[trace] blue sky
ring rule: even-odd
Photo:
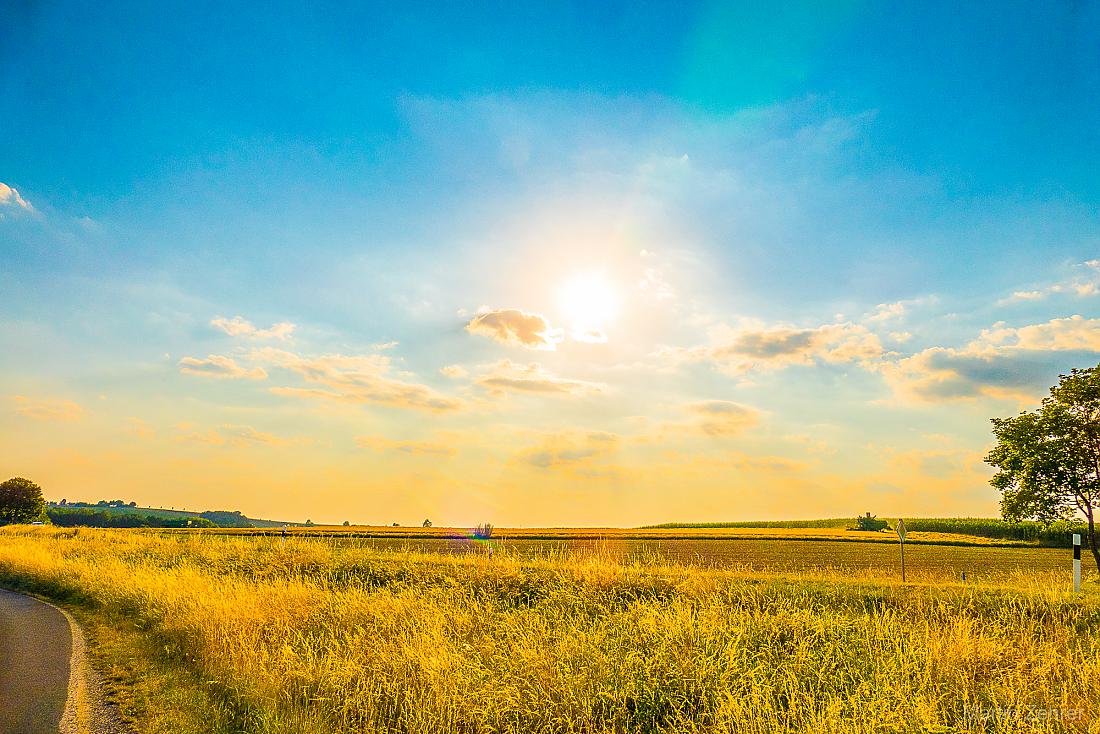
[[[1100,362],[1100,135],[1100,10],[1093,4],[648,3],[451,6],[306,4],[15,4],[0,12],[0,291],[1,436],[20,451],[0,461],[0,471],[36,477],[55,497],[122,493],[141,501],[323,520],[472,522],[618,524],[664,520],[883,513],[997,512],[982,463],[990,416],[1010,414],[1038,399],[1061,371]]]

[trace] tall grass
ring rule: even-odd
[[[876,578],[772,576],[665,565],[656,558],[617,560],[600,551],[525,559],[500,551],[495,558],[382,551],[323,540],[164,535],[143,532],[9,528],[0,530],[0,581],[76,605],[115,624],[132,625],[156,642],[165,659],[200,674],[247,732],[758,732],[1063,731],[1065,722],[982,720],[970,714],[998,710],[1071,712],[1095,723],[1100,693],[1100,600],[1067,596],[1044,577],[1020,577],[1013,587],[898,585]]]

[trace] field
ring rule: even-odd
[[[1092,573],[1084,595],[1067,594],[1068,560],[1063,549],[920,543],[906,549],[910,583],[899,584],[896,543],[785,535],[640,539],[597,532],[568,540],[563,529],[548,539],[503,530],[490,559],[485,542],[447,538],[367,537],[368,531],[341,536],[302,532],[287,539],[254,533],[125,531],[12,527],[0,530],[0,583],[57,599],[76,612],[98,643],[118,696],[144,732],[723,732],[1100,731],[1100,596]]]

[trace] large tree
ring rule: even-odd
[[[45,502],[43,498],[41,487],[32,481],[21,477],[14,477],[0,484],[0,524],[24,523],[45,520]]]
[[[1072,370],[1069,375],[1062,375],[1038,409],[1011,418],[991,419],[997,444],[984,460],[998,470],[990,481],[1002,494],[1001,507],[1003,518],[1010,520],[1033,519],[1046,522],[1083,515],[1087,522],[1087,542],[1100,572],[1100,556],[1095,525],[1097,512],[1100,507],[1100,365],[1094,368]]]

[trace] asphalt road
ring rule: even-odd
[[[57,734],[68,695],[72,646],[72,633],[68,621],[56,608],[30,597],[0,589],[0,731],[4,734]]]

